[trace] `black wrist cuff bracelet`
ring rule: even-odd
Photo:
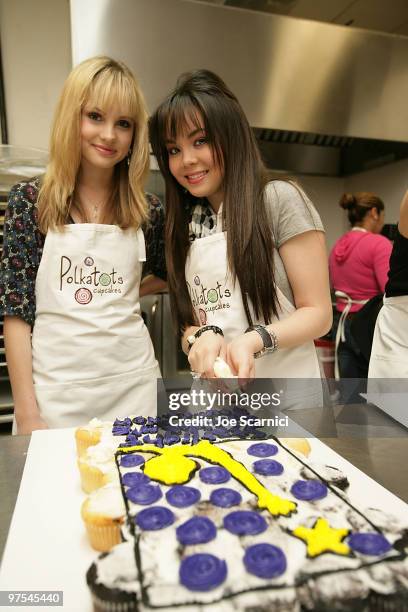
[[[261,337],[263,342],[263,348],[259,351],[254,354],[255,358],[260,357],[267,353],[272,353],[278,349],[278,340],[276,335],[273,331],[269,331],[262,325],[256,325],[248,327],[245,331],[245,333],[252,331],[256,331]]]
[[[188,354],[195,341],[205,332],[208,331],[212,331],[213,333],[218,334],[222,336],[224,336],[222,329],[220,327],[213,325],[205,325],[207,326],[200,327],[194,334],[187,337],[187,354]]]
[[[203,333],[207,331],[211,331],[216,334],[218,334],[222,336],[224,336],[223,332],[221,328],[215,325],[208,325],[201,327],[195,332],[194,337],[199,338]]]

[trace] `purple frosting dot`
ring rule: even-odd
[[[199,473],[200,478],[204,483],[211,484],[221,484],[227,482],[230,478],[230,473],[224,468],[220,466],[211,466],[213,467],[202,468]]]
[[[254,433],[252,434],[255,439],[263,439],[267,437],[267,433],[263,431],[256,430],[252,432]]]
[[[291,492],[297,499],[305,501],[313,501],[317,500],[322,499],[327,496],[327,486],[323,483],[317,480],[298,480],[293,484],[291,488]]]
[[[166,492],[166,498],[169,504],[173,506],[181,508],[190,506],[198,502],[201,498],[201,494],[199,490],[193,487],[186,486],[180,485],[175,485]]]
[[[142,484],[146,484],[150,483],[150,480],[143,472],[140,471],[136,472],[129,472],[123,475],[121,479],[124,485],[130,487],[136,486]]]
[[[135,519],[136,524],[143,530],[150,531],[160,530],[172,524],[175,519],[173,512],[169,509],[163,506],[153,506],[153,507],[144,509],[138,513]]]
[[[135,467],[140,465],[144,463],[144,459],[141,455],[137,454],[129,454],[121,457],[120,461],[120,465],[123,467]]]
[[[116,436],[117,435],[125,435],[129,434],[130,428],[129,426],[113,426],[112,429],[112,434]]]
[[[139,440],[138,439],[135,443],[129,442],[127,442],[119,444],[119,448],[125,448],[135,446],[139,446],[143,445],[143,442]]]
[[[139,484],[133,487],[126,490],[125,494],[128,499],[134,503],[142,505],[149,505],[157,501],[162,497],[162,493],[159,486],[154,486],[150,484]]]
[[[233,506],[238,505],[242,502],[242,497],[239,492],[229,488],[220,488],[211,492],[210,498],[210,502],[214,505],[219,507],[223,507],[227,508]]]
[[[266,543],[260,543],[248,547],[245,552],[243,561],[248,572],[255,575],[260,578],[266,578],[268,579],[276,577],[282,574],[286,571],[287,564],[285,555],[281,549],[273,545]]]
[[[354,550],[363,554],[370,555],[382,555],[388,552],[393,547],[383,535],[376,533],[356,533],[349,536],[348,541],[349,546]]]
[[[206,517],[201,516],[197,516],[190,519],[181,525],[176,530],[176,536],[180,543],[186,546],[189,545],[206,543],[212,540],[216,537],[216,527],[212,521]]]
[[[278,451],[278,447],[276,445],[267,443],[257,443],[251,445],[247,450],[247,454],[258,457],[267,457],[271,456],[276,455]]]
[[[252,511],[234,511],[226,516],[223,523],[225,528],[230,532],[236,535],[255,535],[261,533],[267,529],[267,523],[263,516],[256,512]]]
[[[131,419],[128,417],[127,417],[123,419],[116,418],[113,424],[113,427],[120,426],[126,426],[130,427],[132,423]]]
[[[261,459],[254,462],[253,467],[254,471],[258,474],[268,476],[277,476],[283,473],[284,469],[283,465],[279,462],[275,460],[269,459]]]
[[[189,556],[183,559],[180,565],[179,576],[181,584],[191,591],[199,591],[203,592],[212,590],[220,585],[225,581],[227,574],[227,567],[226,562],[211,554],[201,553]]]
[[[207,431],[203,433],[202,438],[210,441],[214,441],[216,440],[216,436],[212,433]]]
[[[179,435],[174,433],[170,433],[169,431],[166,431],[164,438],[164,444],[169,446],[180,442],[180,437]]]
[[[133,419],[133,422],[138,425],[142,425],[146,423],[146,418],[142,416],[138,416]]]

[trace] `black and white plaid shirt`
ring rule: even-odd
[[[221,216],[222,204],[219,210],[218,214],[214,212],[209,203],[201,204],[203,203],[198,203],[193,207],[191,218],[189,225],[189,239],[191,243],[196,239],[202,238],[216,233],[220,231],[217,224],[222,223]]]

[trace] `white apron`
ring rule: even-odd
[[[196,315],[201,325],[218,325],[223,331],[227,342],[244,333],[248,323],[243,304],[238,279],[234,285],[227,268],[227,248],[225,232],[219,232],[206,237],[197,239],[191,244],[186,262],[185,272],[187,284]],[[320,370],[316,350],[313,342],[308,342],[300,346],[283,349],[263,356],[255,361],[255,377],[260,378],[296,378],[301,379],[320,378]],[[280,320],[290,315],[296,309],[277,286],[277,293],[280,304]],[[308,387],[316,397],[317,402],[321,402],[321,387],[320,380],[318,385]],[[254,323],[265,323],[254,319]]]
[[[130,414],[154,415],[156,411],[157,383],[160,373],[149,334],[140,313],[139,290],[143,262],[146,258],[143,230],[123,230],[116,226],[97,224],[72,224],[64,227],[64,231],[48,231],[46,238],[43,253],[36,280],[36,315],[32,338],[33,374],[36,398],[42,417],[50,427],[68,427],[85,423],[95,416],[105,421]]]
[[[355,300],[351,298],[348,294],[339,290],[335,290],[335,296],[339,298],[346,303],[345,307],[341,313],[338,324],[335,340],[335,379],[340,381],[340,376],[338,356],[338,350],[340,342],[345,342],[345,322],[347,317],[350,312],[352,305],[356,304],[360,305],[364,305],[370,300]]]
[[[396,296],[394,297],[384,297],[383,305],[377,318],[374,334],[368,376],[370,378],[408,378],[408,296]]]

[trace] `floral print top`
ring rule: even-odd
[[[0,272],[0,313],[4,315],[12,315],[20,317],[33,327],[36,308],[35,297],[35,281],[41,259],[45,238],[38,229],[37,212],[37,199],[41,180],[37,177],[29,181],[22,182],[14,186],[10,192],[8,204],[5,214],[3,251]],[[146,261],[143,268],[143,276],[153,274],[162,279],[166,280],[166,272],[164,250],[164,211],[160,200],[152,194],[146,194],[146,198],[149,208],[149,223],[144,229],[146,248]]]

